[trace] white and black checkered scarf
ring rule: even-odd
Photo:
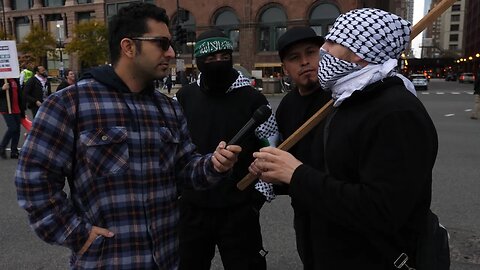
[[[334,106],[338,106],[355,91],[363,90],[366,86],[387,77],[396,76],[400,77],[409,91],[416,95],[413,84],[406,78],[396,72],[397,60],[406,48],[410,39],[411,23],[394,14],[379,9],[369,8],[363,8],[350,11],[338,17],[330,31],[325,37],[326,40],[339,44],[349,49],[361,58],[370,64],[360,69],[358,65],[338,59],[328,54],[321,59],[319,67],[319,78],[325,88],[331,90],[335,101]]]

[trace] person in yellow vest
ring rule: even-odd
[[[26,64],[23,64],[22,67],[22,71],[20,72],[20,76],[19,81],[20,89],[23,89],[23,87],[30,78],[33,77],[34,74],[33,73],[29,68],[30,67]]]

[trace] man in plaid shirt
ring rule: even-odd
[[[225,142],[220,142],[213,154],[202,156],[195,152],[182,111],[177,102],[154,90],[153,81],[166,76],[170,59],[176,56],[170,44],[169,21],[164,9],[151,4],[137,3],[122,9],[112,19],[109,26],[109,43],[112,65],[93,69],[78,83],[53,94],[42,105],[34,121],[32,129],[21,152],[15,179],[19,205],[28,212],[30,224],[38,236],[49,243],[65,246],[72,250],[71,269],[176,269],[178,265],[178,249],[177,226],[179,216],[177,203],[178,185],[190,185],[196,188],[205,188],[215,183],[227,173],[236,161],[241,148],[234,145],[225,146]],[[69,177],[70,197],[64,191],[65,177]]]

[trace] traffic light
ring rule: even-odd
[[[186,44],[188,37],[187,29],[182,28],[181,25],[177,25],[176,27],[174,39],[177,43],[181,45]]]
[[[180,44],[186,44],[187,42],[188,36],[187,29],[182,28],[180,31],[180,40],[179,38]]]
[[[189,19],[189,11],[185,9],[181,8],[179,8],[178,11],[178,20],[183,23],[184,22],[188,21]]]
[[[180,43],[180,39],[181,29],[182,31],[181,25],[177,24],[176,27],[174,35],[174,40],[176,43]]]

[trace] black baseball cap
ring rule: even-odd
[[[286,31],[277,41],[277,45],[279,56],[282,61],[288,49],[293,45],[299,42],[306,42],[310,41],[319,45],[322,46],[325,40],[322,36],[318,36],[315,32],[311,27],[293,27]]]

